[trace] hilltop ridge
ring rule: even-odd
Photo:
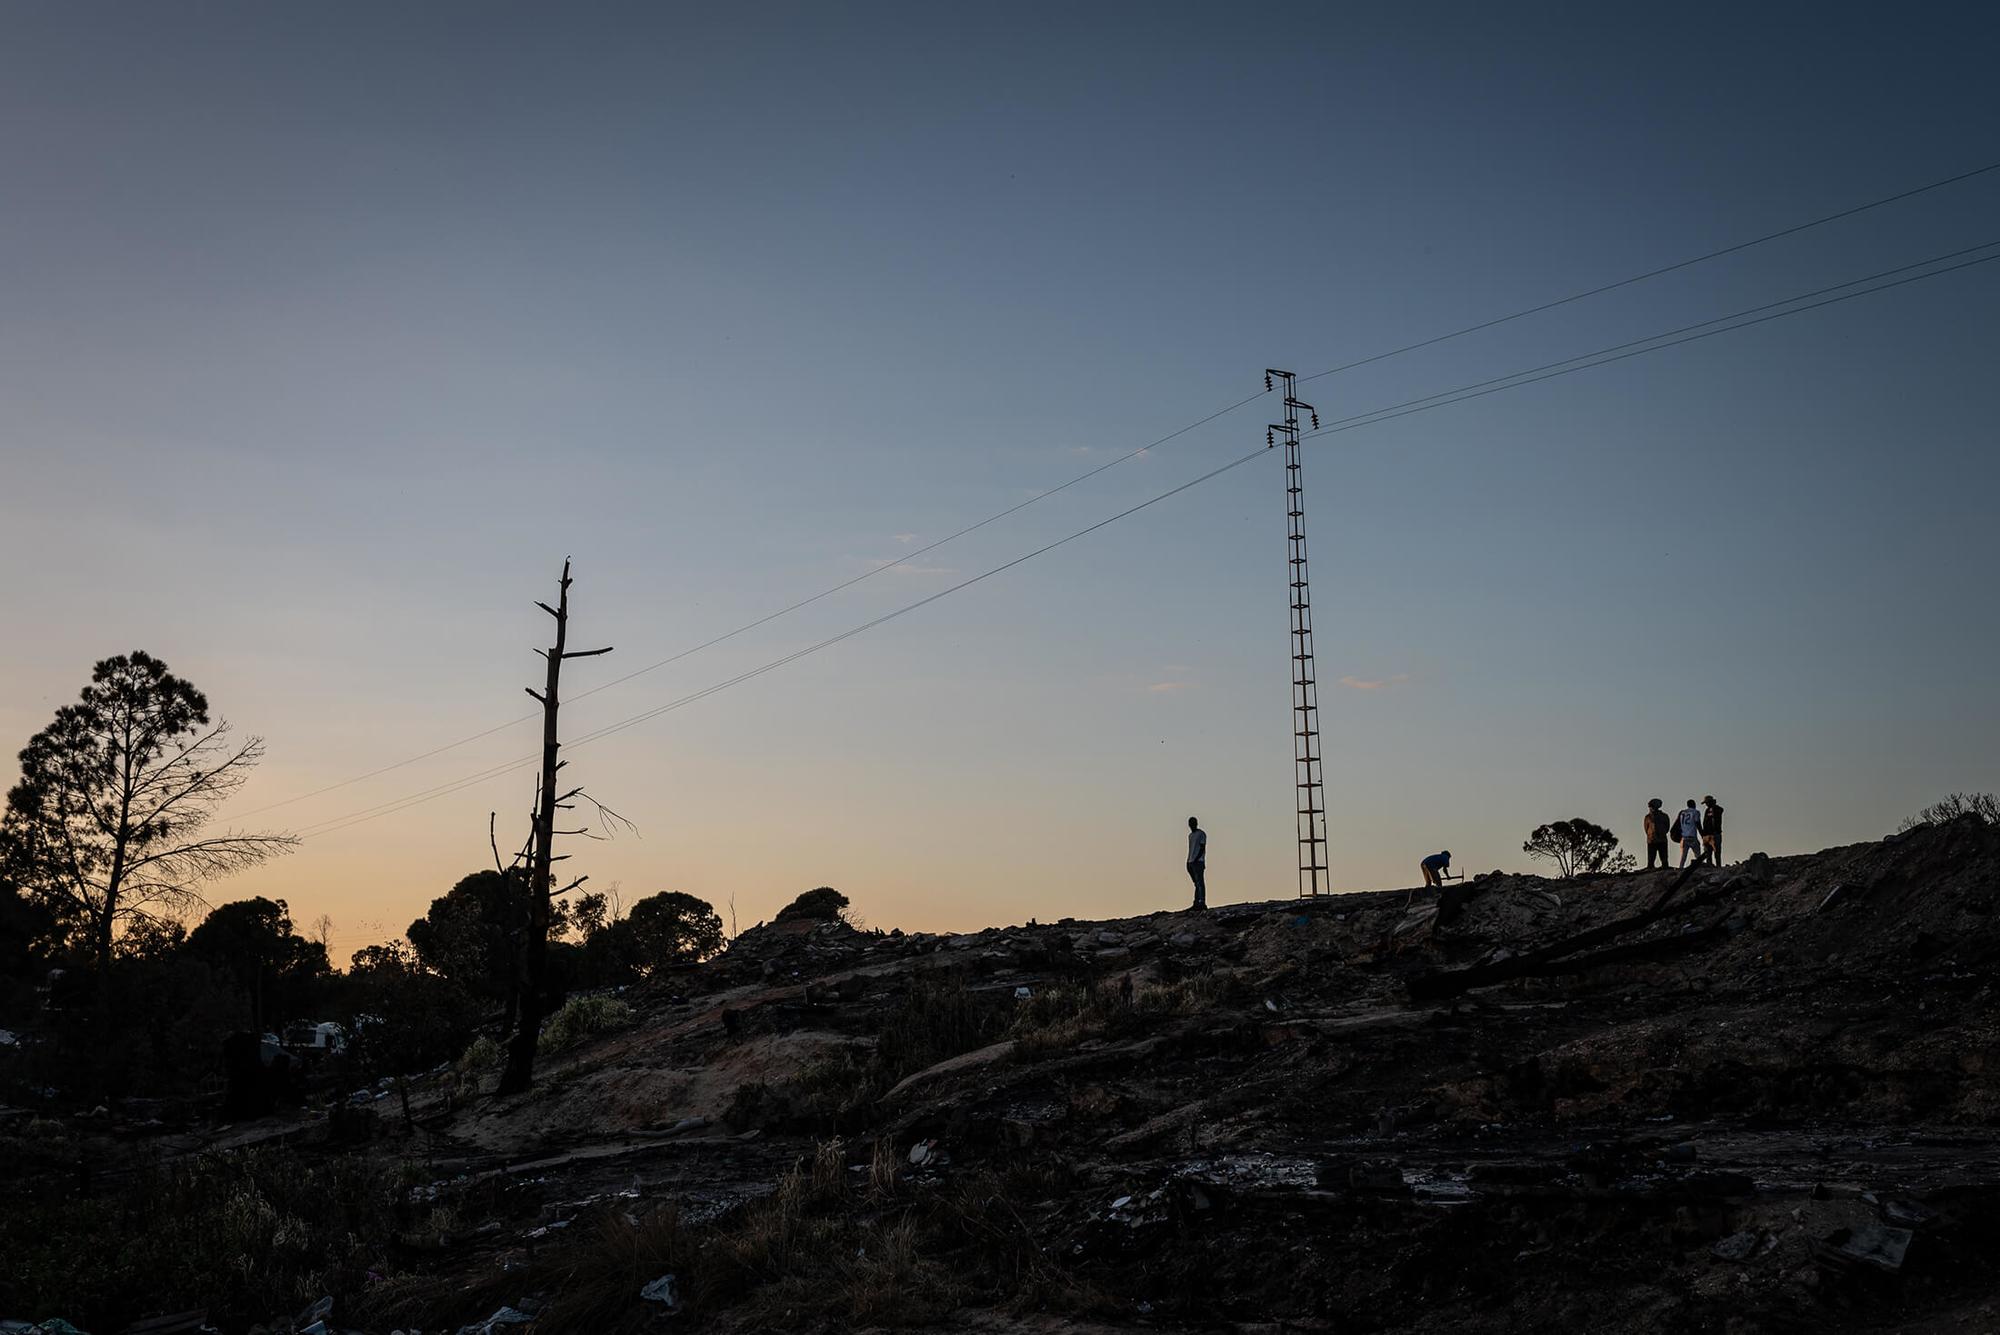
[[[546,1059],[533,1092],[496,1098],[490,1073],[462,1066],[421,1082],[411,1133],[384,1116],[372,1142],[342,1144],[341,1119],[295,1119],[233,1129],[232,1146],[282,1138],[330,1161],[378,1162],[400,1173],[396,1230],[334,1304],[333,1330],[592,1330],[762,1330],[1455,1332],[1562,1329],[1636,1333],[2000,1329],[2000,1282],[1987,1260],[2000,1236],[2000,829],[1967,818],[1878,841],[1714,869],[1558,878],[1493,873],[1438,891],[1388,891],[939,934],[866,931],[836,919],[775,922],[741,933],[719,957],[626,992],[618,1026]]]

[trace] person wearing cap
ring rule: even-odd
[[[1442,875],[1449,870],[1451,853],[1447,850],[1423,858],[1420,864],[1425,886],[1443,886]]]
[[[1719,868],[1722,864],[1722,854],[1721,845],[1723,808],[1711,794],[1703,798],[1704,808],[1701,824],[1701,841],[1704,858]]]
[[[1646,870],[1653,870],[1656,856],[1660,870],[1669,867],[1668,853],[1670,829],[1674,821],[1664,812],[1662,799],[1655,798],[1649,800],[1643,824],[1647,856]]]
[[[1704,859],[1700,848],[1702,818],[1694,798],[1688,798],[1684,808],[1679,812],[1676,823],[1676,834],[1681,846],[1680,867],[1685,868],[1691,855],[1698,865]]]

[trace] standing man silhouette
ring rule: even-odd
[[[1193,883],[1194,895],[1191,910],[1205,910],[1205,860],[1207,837],[1206,832],[1200,829],[1197,817],[1189,816],[1187,823],[1189,827],[1186,869]]]
[[[1669,832],[1675,820],[1663,810],[1663,800],[1655,798],[1649,800],[1643,824],[1647,849],[1647,871],[1652,870],[1656,856],[1661,870],[1668,869]]]

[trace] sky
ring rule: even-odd
[[[143,647],[192,681],[269,756],[224,823],[308,834],[295,854],[206,889],[212,903],[262,893],[332,922],[334,954],[395,935],[459,877],[488,863],[489,812],[511,846],[525,837],[534,777],[520,768],[399,810],[390,804],[536,753],[532,720],[363,781],[344,782],[533,713],[555,577],[573,558],[573,646],[616,648],[565,670],[571,698],[887,563],[1253,394],[1267,365],[1313,374],[2000,160],[2000,12],[1984,6],[934,5],[23,4],[0,16],[0,616],[0,749],[15,752],[109,655]],[[1522,868],[1533,825],[1582,815],[1637,841],[1646,798],[1720,797],[1730,853],[1806,851],[1878,836],[1948,790],[2000,788],[1993,498],[2000,490],[2000,263],[1307,444],[1305,474],[1335,887],[1407,886],[1440,847],[1463,869]],[[800,661],[570,751],[570,774],[638,831],[568,848],[592,888],[695,893],[746,928],[810,886],[836,885],[870,926],[937,930],[1183,906],[1185,817],[1203,818],[1212,904],[1295,893],[1282,458],[1277,451]],[[1332,420],[2000,238],[2000,171],[1501,327],[1301,385]],[[1020,556],[1256,449],[1275,414],[1262,398],[1068,490],[803,609],[565,707],[572,738],[717,684]]]

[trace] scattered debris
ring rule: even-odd
[[[1913,1235],[1911,1229],[1872,1224],[1861,1224],[1851,1228],[1840,1229],[1814,1243],[1814,1256],[1823,1262],[1839,1266],[1864,1265],[1892,1274],[1902,1270]]]
[[[681,1302],[677,1277],[670,1273],[661,1276],[645,1285],[640,1291],[639,1296],[642,1300],[660,1304],[669,1312],[678,1311]]]

